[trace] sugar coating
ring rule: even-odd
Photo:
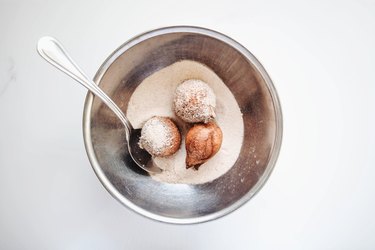
[[[155,156],[162,156],[166,154],[170,149],[174,147],[174,142],[173,137],[176,132],[173,130],[176,130],[174,124],[168,118],[155,116],[148,120],[147,120],[143,127],[142,127],[140,140],[139,143],[141,148],[143,148],[151,154]]]
[[[206,123],[211,120],[215,118],[216,97],[212,89],[204,82],[200,80],[196,79],[191,79],[185,81],[179,85],[176,89],[174,96],[174,110],[177,116],[187,122],[192,123],[202,122]]]
[[[221,79],[210,69],[206,66],[194,61],[184,60],[173,64],[160,70],[145,78],[133,93],[129,101],[127,111],[127,116],[134,128],[141,128],[146,120],[156,115],[171,118],[177,121],[177,117],[172,105],[176,88],[183,82],[188,79],[198,79],[208,84],[214,92],[216,96],[215,120],[222,131],[223,135],[222,145],[217,154],[201,166],[198,171],[192,168],[186,169],[185,159],[186,155],[185,146],[181,146],[175,154],[167,157],[155,157],[154,159],[157,165],[165,171],[157,174],[151,174],[151,177],[157,181],[171,183],[192,184],[207,183],[219,177],[227,172],[235,163],[240,153],[244,134],[244,123],[242,117],[241,111],[236,100],[231,92]],[[181,141],[181,145],[185,145],[184,138],[188,128],[184,128],[184,126],[179,126],[180,131],[182,136]]]

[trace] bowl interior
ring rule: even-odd
[[[98,99],[89,94],[86,101],[84,121],[86,146],[91,163],[99,178],[112,195],[125,205],[142,214],[155,219],[168,222],[183,223],[201,222],[221,216],[236,208],[252,197],[265,181],[272,169],[279,150],[281,135],[281,116],[279,104],[271,82],[259,63],[252,55],[236,42],[218,33],[197,28],[185,29],[174,28],[154,31],[142,35],[121,46],[115,53],[111,55],[98,72],[95,80],[100,86],[120,107],[125,113],[129,99],[136,87],[147,77],[156,71],[181,60],[187,59],[199,62],[211,68],[224,82],[233,93],[243,114],[244,130],[244,139],[240,155],[234,166],[225,174],[212,182],[195,185],[162,183],[154,180],[142,171],[132,162],[126,147],[123,126],[111,111]]]

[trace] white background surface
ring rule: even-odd
[[[64,0],[60,1],[0,1],[0,249],[275,249],[375,249],[375,131],[375,2],[370,0],[344,1],[162,1],[85,1]],[[214,29],[230,36],[248,48],[262,63],[271,76],[280,95],[284,117],[284,137],[281,153],[275,169],[268,182],[257,196],[237,211],[217,221],[191,226],[178,226],[162,224],[142,217],[126,209],[110,196],[97,179],[86,156],[82,137],[81,120],[86,90],[42,60],[35,51],[36,41],[43,35],[52,35],[59,39],[87,73],[92,76],[106,57],[123,42],[140,33],[154,28],[179,24],[197,25]]]

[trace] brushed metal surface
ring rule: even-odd
[[[232,39],[214,31],[196,27],[181,26],[158,29],[139,35],[124,44],[111,54],[98,71],[94,80],[116,103],[125,113],[129,99],[136,87],[147,77],[158,70],[181,60],[193,60],[204,64],[213,70],[224,82],[233,93],[243,114],[244,130],[244,139],[240,155],[235,164],[227,173],[212,182],[196,185],[162,183],[154,180],[146,173],[138,168],[131,159],[126,146],[125,133],[120,122],[115,116],[99,99],[88,93],[85,104],[83,122],[85,144],[88,156],[95,172],[106,189],[121,203],[146,217],[165,222],[181,224],[198,223],[218,218],[238,208],[251,198],[262,186],[269,176],[275,164],[280,148],[282,137],[282,114],[276,91],[270,78],[260,63],[249,51]]]

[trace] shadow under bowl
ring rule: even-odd
[[[125,112],[132,93],[143,80],[155,72],[178,61],[191,60],[206,65],[218,75],[232,92],[237,101],[243,115],[244,131],[244,139],[240,154],[234,165],[228,172],[211,182],[195,185],[162,183],[155,180],[133,163],[127,150],[123,126],[118,119],[99,99],[88,93],[84,108],[83,127],[86,150],[93,169],[104,186],[119,202],[142,215],[160,221],[179,224],[188,224],[209,221],[225,215],[242,205],[257,193],[269,177],[279,154],[282,137],[282,114],[276,91],[269,76],[256,58],[244,47],[229,37],[211,30],[195,27],[180,26],[157,29],[140,35],[128,41],[111,54],[98,71],[94,80],[118,105]]]

